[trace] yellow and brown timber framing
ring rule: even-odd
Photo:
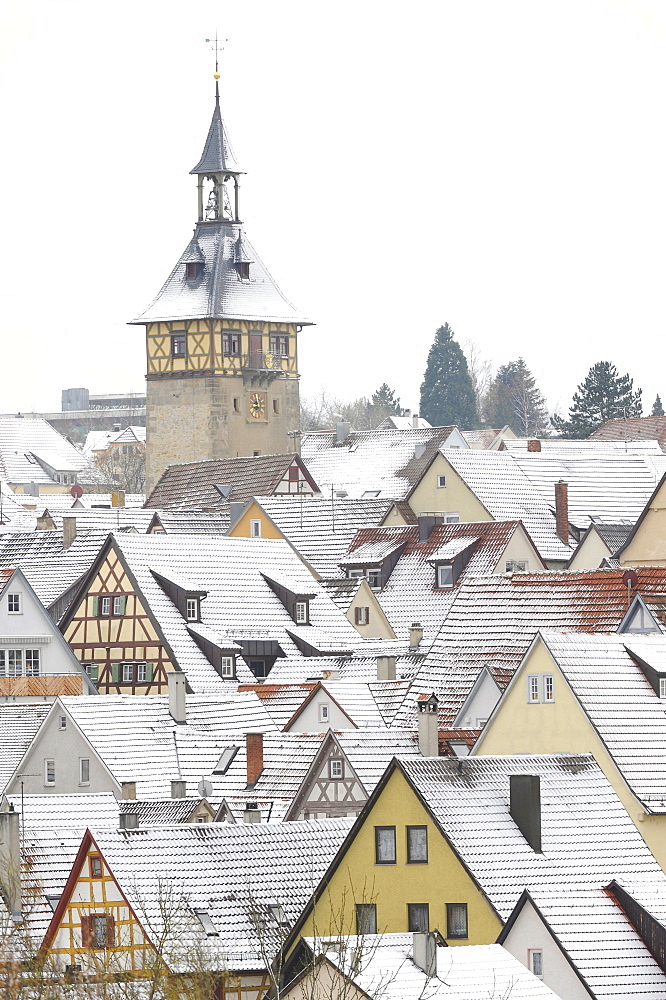
[[[60,623],[59,628],[79,661],[85,665],[97,665],[92,677],[100,694],[166,694],[168,690],[168,673],[179,670],[174,656],[152,612],[113,537],[109,536],[91,569],[83,580],[75,598]],[[110,597],[112,606],[114,597],[124,598],[122,614],[99,615],[100,596]],[[122,682],[122,663],[147,664],[146,679],[139,682],[135,668],[132,682]]]
[[[262,372],[263,377],[298,378],[297,337],[298,327],[294,324],[269,322],[216,319],[194,319],[149,323],[146,328],[147,378],[168,374],[203,374],[244,377],[256,382],[260,377],[259,366],[252,370],[249,360],[254,353],[263,355],[271,367]],[[288,349],[283,355],[271,352],[271,337],[288,337]],[[172,356],[172,337],[185,334],[186,339],[184,356]],[[239,350],[233,354],[224,351],[224,334],[228,334],[230,341],[238,342]]]

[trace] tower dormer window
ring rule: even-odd
[[[195,280],[201,275],[203,268],[203,262],[199,261],[188,261],[186,264],[186,280]]]
[[[240,278],[243,279],[250,279],[250,261],[238,261],[236,264],[236,268]]]

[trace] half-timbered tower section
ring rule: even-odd
[[[203,154],[191,173],[197,177],[198,217],[194,234],[156,299],[133,323],[146,326],[147,368],[147,492],[152,489],[164,469],[172,464],[241,455],[284,453],[298,448],[299,408],[297,333],[308,322],[283,295],[245,235],[240,215],[240,179],[243,172],[237,164],[221,114],[217,82],[215,107]]]

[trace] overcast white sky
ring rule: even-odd
[[[665,400],[663,291],[666,266],[666,4],[661,0],[442,0],[436,2],[255,0],[238,4],[149,0],[104,4],[81,0],[5,0],[0,7],[0,332],[0,412],[59,409],[61,388],[86,385],[93,392],[143,390],[145,369],[143,330],[125,325],[151,301],[189,239],[196,217],[195,180],[187,175],[200,156],[213,108],[212,54],[203,40],[217,29],[228,41],[223,58],[223,111],[237,157],[246,171],[240,208],[249,237],[287,296],[317,323],[300,337],[302,395],[313,396],[322,386],[341,399],[370,394],[384,380],[415,410],[428,349],[438,325],[448,320],[460,341],[472,340],[497,365],[523,355],[552,407],[567,411],[573,391],[595,361],[609,359],[643,388],[646,413],[659,390]]]

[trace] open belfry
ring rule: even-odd
[[[240,178],[243,172],[237,163],[220,110],[219,73],[215,73],[215,108],[201,158],[190,173],[197,176],[198,218],[193,236],[153,303],[131,323],[146,326],[147,362],[147,450],[146,489],[149,493],[168,465],[228,457],[297,452],[300,416],[297,335],[303,325],[311,325],[282,293],[246,237],[240,215]]]

